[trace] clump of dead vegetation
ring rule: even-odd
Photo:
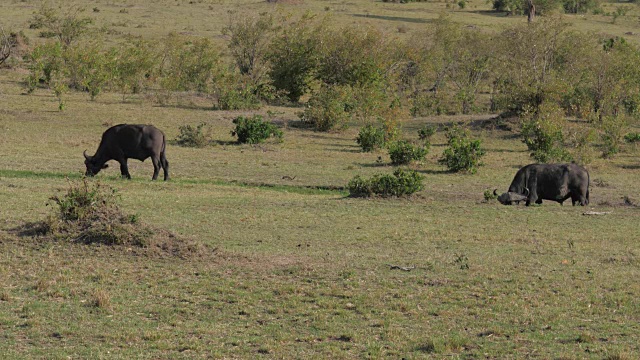
[[[52,212],[42,221],[25,225],[20,231],[20,235],[37,237],[45,240],[62,241],[70,241],[75,243],[114,246],[119,246],[137,254],[158,255],[166,255],[184,257],[200,256],[206,252],[205,246],[181,238],[166,230],[151,227],[141,222],[137,214],[132,215],[124,213],[117,204],[118,195],[116,190],[99,182],[84,178],[79,181],[69,181],[69,187],[63,195],[51,196],[47,205],[52,207]]]

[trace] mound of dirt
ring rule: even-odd
[[[139,255],[158,256],[162,257],[167,256],[184,258],[203,257],[213,252],[204,245],[176,235],[167,230],[149,226],[140,221],[138,215],[128,215],[122,212],[116,204],[115,190],[103,186],[98,183],[92,184],[84,178],[80,184],[70,184],[70,188],[63,197],[54,196],[49,199],[54,211],[42,221],[27,223],[13,230],[18,237],[30,237],[42,241],[65,241],[81,244],[119,247],[125,251]]]
[[[155,228],[139,223],[134,224],[120,223],[94,223],[88,226],[68,223],[53,229],[49,219],[42,221],[30,222],[7,232],[8,237],[15,236],[22,239],[29,238],[39,243],[64,241],[80,245],[106,246],[139,256],[156,257],[175,257],[184,259],[205,258],[212,255],[216,250],[193,240],[175,234],[167,230]]]

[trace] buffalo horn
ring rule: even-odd
[[[494,196],[498,196],[497,189],[494,189],[493,194]]]
[[[521,201],[526,199],[527,197],[528,196],[512,192],[509,192],[509,197],[511,201]]]
[[[87,156],[86,149],[83,153],[84,157],[88,160],[92,159],[91,158],[88,154]]]

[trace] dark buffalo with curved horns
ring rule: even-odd
[[[103,133],[101,142],[95,154],[90,156],[84,151],[86,170],[86,176],[93,176],[100,172],[100,170],[108,167],[106,162],[110,160],[119,161],[121,173],[123,178],[131,179],[128,168],[127,161],[130,158],[137,159],[141,161],[151,157],[153,163],[154,169],[152,180],[157,179],[160,168],[162,168],[164,173],[164,180],[169,180],[169,164],[165,156],[166,144],[164,133],[152,125],[139,125],[119,124],[108,129]]]
[[[571,163],[572,164],[530,164],[520,169],[516,174],[507,192],[498,196],[498,201],[505,205],[510,205],[525,200],[527,206],[534,202],[541,205],[542,200],[552,200],[561,204],[570,197],[573,205],[579,204],[583,206],[589,205],[589,184],[590,180],[588,171],[579,165]],[[497,188],[494,192],[497,196]]]

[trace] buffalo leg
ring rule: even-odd
[[[169,180],[169,164],[168,160],[167,160],[164,152],[162,152],[161,155],[160,159],[164,174],[164,179],[165,181]]]
[[[538,199],[537,193],[534,189],[529,195],[528,197],[525,205],[528,206],[532,203],[542,204],[542,200],[540,199]]]
[[[152,161],[154,169],[152,180],[157,180],[157,179],[161,165],[160,159],[154,156],[153,158],[152,156]]]
[[[588,205],[588,199],[585,197],[581,195],[575,196],[575,198],[572,194],[572,202],[574,207],[577,204],[581,205],[579,206],[584,206]]]
[[[125,157],[125,159],[118,161],[120,162],[120,166],[121,174],[122,178],[132,179],[131,178],[128,168],[127,160]]]

